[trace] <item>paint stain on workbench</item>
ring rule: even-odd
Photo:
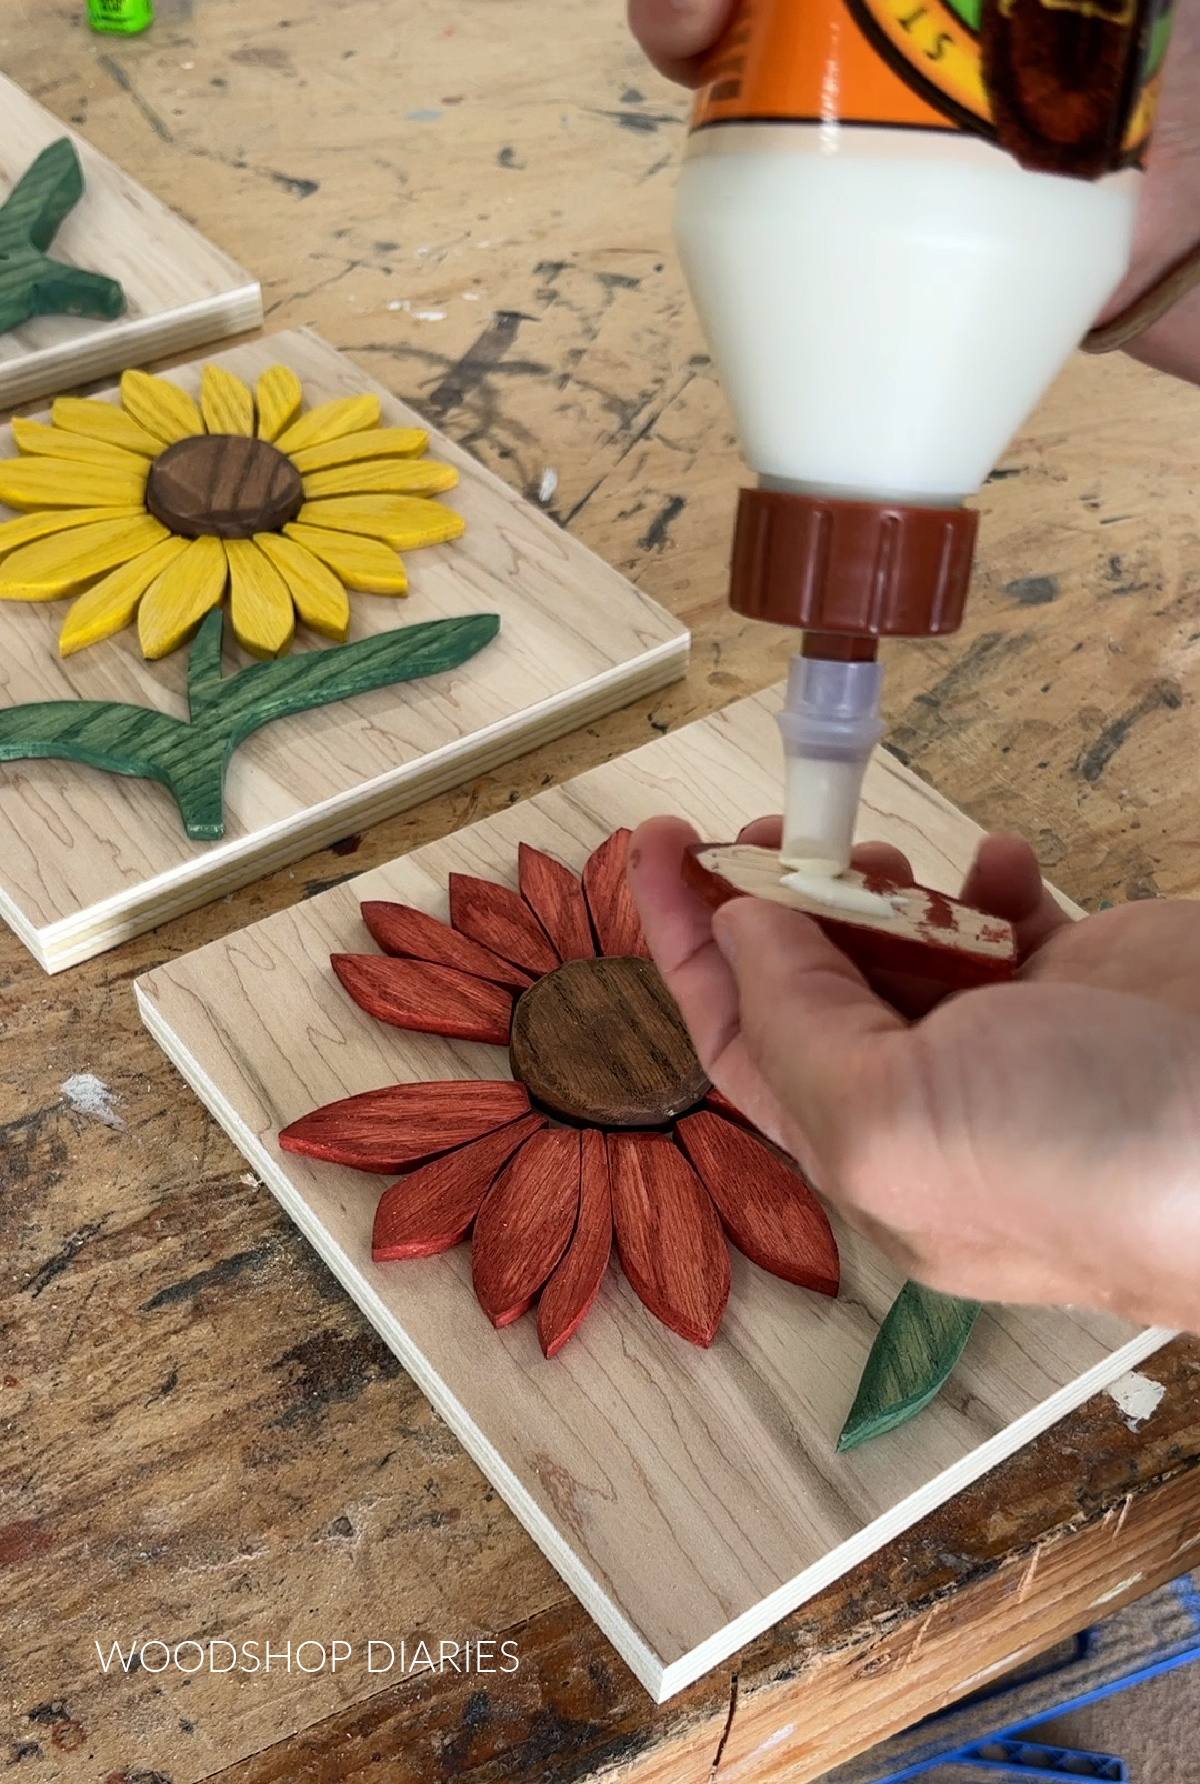
[[[674,541],[669,538],[670,526],[686,507],[686,498],[674,493],[666,499],[658,513],[651,522],[646,532],[637,542],[642,550],[662,550]]]
[[[346,1337],[328,1328],[294,1346],[267,1367],[272,1371],[287,1371],[285,1390],[291,1402],[273,1423],[283,1428],[320,1418],[332,1403],[355,1399],[375,1382],[394,1379],[402,1373],[400,1362],[372,1332]]]
[[[1166,1393],[1165,1385],[1135,1371],[1126,1374],[1110,1385],[1105,1391],[1114,1400],[1128,1428],[1135,1432],[1154,1414]]]
[[[220,1287],[246,1273],[259,1271],[276,1255],[278,1248],[274,1242],[270,1241],[223,1259],[187,1278],[171,1284],[158,1291],[138,1308],[141,1313],[155,1312],[165,1307],[190,1302],[210,1287]]]
[[[75,1112],[116,1130],[124,1130],[125,1124],[114,1107],[114,1094],[101,1078],[89,1072],[71,1074],[60,1086],[60,1091]]]
[[[0,1568],[15,1566],[44,1552],[53,1545],[55,1538],[37,1520],[22,1520],[0,1526]]]
[[[1045,575],[1014,579],[1005,585],[1005,593],[1013,597],[1019,605],[1030,606],[1047,604],[1057,600],[1059,593],[1059,586],[1056,577]]]
[[[1178,683],[1163,680],[1154,683],[1130,710],[1107,723],[1092,744],[1082,751],[1075,764],[1075,770],[1086,782],[1096,783],[1113,757],[1126,741],[1135,724],[1143,718],[1161,709],[1176,710],[1182,706],[1182,692]]]
[[[621,110],[606,110],[598,108],[585,108],[595,115],[611,120],[620,128],[639,134],[653,134],[663,125],[682,125],[685,121],[683,115],[659,114]]]

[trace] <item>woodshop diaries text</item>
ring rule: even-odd
[[[183,1640],[172,1645],[158,1639],[132,1640],[127,1650],[116,1640],[105,1651],[98,1639],[95,1643],[101,1671],[208,1673],[333,1672],[355,1661],[369,1673],[408,1675],[425,1672],[514,1673],[519,1669],[516,1641],[498,1639],[390,1641],[376,1638],[354,1644],[337,1638],[327,1643],[308,1638],[297,1643],[250,1640],[238,1644],[219,1638],[207,1641]]]

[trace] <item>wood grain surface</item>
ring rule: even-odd
[[[0,61],[20,84],[264,281],[272,328],[311,326],[528,497],[693,628],[688,678],[305,858],[50,982],[0,930],[0,1228],[6,1267],[0,1275],[0,1754],[53,1784],[156,1773],[178,1784],[378,1784],[568,1784],[583,1779],[801,1784],[1196,1561],[1200,1511],[1200,1349],[1179,1340],[1143,1366],[1165,1395],[1136,1431],[1104,1393],[658,1709],[380,1340],[138,1022],[129,978],[779,680],[793,640],[730,615],[723,592],[738,462],[730,426],[669,245],[669,210],[688,99],[645,67],[615,8],[516,0],[483,12],[477,0],[341,0],[336,8],[282,9],[263,0],[158,0],[154,30],[126,43],[94,36],[72,0],[5,0]],[[1025,832],[1058,882],[1083,905],[1200,891],[1195,802],[1200,394],[1114,356],[1072,365],[983,490],[980,561],[960,636],[885,652],[890,744],[982,824]],[[363,1666],[225,1677],[101,1673],[93,1641],[179,1631],[297,1642],[317,1624],[331,1637],[511,1635],[522,1654],[518,1674],[367,1675]],[[60,1086],[91,1070],[110,1087],[118,1129],[76,1107]]]
[[[226,538],[250,539],[258,532],[280,530],[300,512],[306,492],[299,472],[286,456],[267,441],[229,433],[195,436],[174,442],[154,460],[147,483],[146,500],[148,509],[175,533],[191,537],[204,532]]]
[[[521,995],[513,1013],[510,1058],[514,1076],[524,1083],[536,1104],[570,1122],[620,1128],[660,1127],[698,1102],[710,1086],[676,1006],[654,965],[635,956],[569,961]]]
[[[615,572],[578,546],[449,441],[434,439],[435,451],[459,470],[462,482],[445,500],[469,522],[464,539],[414,556],[408,598],[354,597],[350,638],[357,640],[423,620],[485,612],[500,614],[500,636],[476,662],[398,692],[384,688],[284,722],[243,746],[228,772],[224,838],[218,842],[189,842],[165,788],[48,760],[0,770],[0,912],[49,970],[56,970],[235,885],[356,823],[404,807],[684,672],[687,632]],[[72,698],[122,701],[183,717],[186,664],[178,658],[148,665],[128,633],[62,661],[54,641],[61,614],[53,603],[0,603],[0,696],[6,705]],[[309,405],[376,388],[368,377],[310,334],[288,334],[226,352],[217,361],[251,382],[269,365],[285,362],[300,376]],[[420,418],[382,391],[385,423],[409,428]],[[171,374],[190,393],[200,392],[199,365]],[[280,438],[304,438],[305,416]],[[296,648],[325,648],[311,633]],[[0,468],[9,442],[0,428]]]
[[[61,391],[158,355],[178,353],[256,326],[262,320],[262,295],[255,279],[73,131],[68,131],[78,152],[84,173],[84,195],[58,231],[50,251],[54,259],[118,281],[126,297],[125,312],[114,320],[60,316],[37,317],[0,336],[0,408]],[[65,133],[61,123],[11,80],[0,74],[0,196],[9,191],[39,153]]]
[[[344,1121],[347,1149],[361,1146],[363,1122],[349,1111],[420,1093],[420,1079],[492,1080],[504,1071],[499,1048],[386,1029],[347,1002],[328,963],[361,934],[360,900],[398,899],[438,916],[483,913],[474,939],[509,948],[518,940],[513,892],[522,840],[579,869],[621,819],[636,823],[666,802],[708,835],[730,833],[739,815],[771,800],[779,689],[727,710],[136,981],[135,990],[150,1029],[423,1388],[656,1698],[674,1693],[1167,1340],[1104,1315],[1031,1309],[986,1309],[950,1388],[914,1423],[842,1456],[833,1452],[874,1338],[903,1281],[869,1244],[835,1220],[843,1287],[837,1302],[782,1284],[736,1255],[731,1297],[728,1255],[715,1209],[691,1167],[668,1139],[648,1133],[609,1136],[613,1221],[622,1270],[606,1279],[588,1324],[563,1357],[544,1362],[528,1322],[491,1337],[471,1299],[470,1278],[495,1325],[516,1320],[567,1246],[578,1205],[577,1165],[569,1201],[543,1156],[574,1134],[539,1134],[514,1158],[483,1205],[469,1264],[464,1250],[393,1270],[372,1262],[370,1182],[280,1149],[300,1131],[319,1160],[349,1156],[324,1143],[330,1121]],[[889,757],[877,756],[866,775],[862,832],[906,847],[936,888],[960,879],[979,835],[975,826]],[[611,963],[575,961],[522,995],[526,1004],[560,979]],[[639,1308],[630,1284],[673,1330],[664,1334]],[[304,1112],[335,1095],[357,1101],[321,1115]],[[528,1172],[544,1189],[522,1197]],[[698,1356],[672,1334],[712,1349]]]

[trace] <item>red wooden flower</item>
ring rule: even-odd
[[[727,1238],[763,1269],[801,1286],[834,1296],[839,1277],[836,1244],[822,1208],[798,1173],[752,1131],[705,1077],[673,1000],[651,962],[625,878],[629,831],[619,829],[592,854],[579,877],[540,850],[520,845],[518,893],[489,881],[451,874],[449,926],[410,906],[364,902],[363,921],[384,954],[332,956],[333,969],[352,998],[369,1014],[404,1029],[509,1045],[513,1079],[402,1084],[343,1099],[293,1122],[279,1137],[286,1150],[374,1172],[406,1171],[378,1201],[371,1250],[376,1262],[431,1255],[472,1236],[472,1281],[482,1308],[497,1328],[516,1319],[538,1300],[538,1336],[545,1355],[554,1355],[577,1330],[599,1292],[615,1235],[620,1264],[639,1298],[669,1328],[699,1346],[712,1343],[731,1285]]]

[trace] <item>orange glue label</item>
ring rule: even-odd
[[[728,123],[804,122],[964,132],[993,142],[1028,168],[1089,179],[1142,162],[1151,132],[1171,22],[1170,0],[738,0],[728,29],[709,57],[693,114],[694,131]]]

